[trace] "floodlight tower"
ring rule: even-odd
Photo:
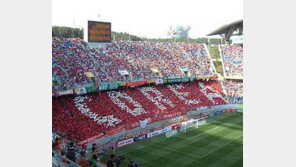
[[[189,32],[191,28],[192,27],[188,25],[188,26],[183,30],[187,32],[187,42],[188,44],[189,37],[188,32]]]
[[[174,36],[176,33],[176,31],[171,27],[173,26],[170,26],[168,31],[167,35],[171,36],[172,41],[173,43]]]

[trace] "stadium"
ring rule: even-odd
[[[225,25],[207,35],[220,35],[222,39],[220,43],[202,42],[193,42],[188,39],[181,42],[175,40],[167,41],[135,40],[117,40],[111,33],[111,23],[107,22],[88,21],[88,28],[83,39],[70,37],[52,37],[52,128],[53,132],[52,147],[52,167],[108,166],[111,162],[114,166],[127,167],[159,167],[163,166],[174,167],[221,166],[243,166],[243,40],[233,40],[232,37],[243,36],[243,19]],[[187,36],[188,31],[179,26],[172,34],[175,38]],[[185,35],[177,34],[180,29]]]

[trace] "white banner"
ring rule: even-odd
[[[168,131],[171,131],[172,129],[171,125],[170,127],[167,127],[163,129],[152,132],[147,134],[147,138],[150,138],[157,135],[164,133]]]
[[[171,130],[173,128],[169,127],[167,127],[165,128],[161,130],[160,129],[160,133],[164,133]]]
[[[60,96],[65,95],[74,94],[73,89],[69,90],[66,90],[57,92],[57,95]]]
[[[166,132],[166,137],[170,137],[177,134],[177,130],[174,130]]]
[[[164,84],[163,79],[156,79],[155,82],[157,84],[163,84],[163,82]]]
[[[80,95],[88,93],[87,92],[85,88],[86,87],[80,87],[82,88],[78,88],[74,89],[75,94]]]
[[[167,131],[171,131],[172,130],[172,126],[168,126],[170,127],[166,127]]]
[[[124,76],[125,75],[129,75],[129,73],[125,70],[118,70],[119,73]]]
[[[150,118],[148,118],[142,121],[140,119],[139,123],[140,122],[141,129],[142,127],[144,129],[147,125],[147,124],[150,120]]]
[[[130,144],[134,142],[134,140],[135,139],[131,138],[123,141],[118,142],[117,146],[120,147],[125,145]]]
[[[153,132],[147,134],[147,138],[149,138],[157,135],[160,134],[160,130]]]

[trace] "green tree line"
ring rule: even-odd
[[[129,41],[127,40],[134,41],[142,41],[143,39],[137,36],[133,35],[123,32],[113,32],[112,30],[111,35],[112,39],[114,40],[118,40]]]
[[[78,38],[83,39],[83,28],[75,28],[60,26],[52,26],[52,37],[69,38]]]
[[[150,41],[169,42],[173,42],[171,41],[180,42],[194,42],[212,44],[219,44],[221,43],[221,39],[215,38],[210,39],[210,43],[208,43],[208,39],[206,38],[199,38],[195,39],[191,38],[150,38],[140,37],[123,32],[113,32],[112,30],[111,35],[111,39],[114,40],[118,40],[129,41],[127,40],[134,41]],[[83,39],[83,36],[84,32],[83,28],[75,28],[60,26],[52,26],[52,37],[69,38],[78,38]]]

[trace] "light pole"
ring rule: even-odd
[[[187,44],[189,40],[189,35],[188,35],[191,28],[191,26],[187,26],[185,29],[185,30],[187,33]]]

